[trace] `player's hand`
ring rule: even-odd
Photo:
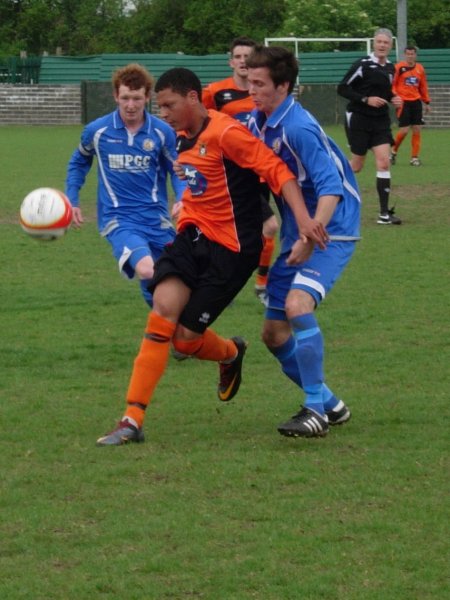
[[[329,237],[324,226],[321,222],[316,219],[310,219],[302,224],[301,231],[301,238],[305,243],[307,239],[312,241],[318,244],[321,249],[325,249],[326,244],[329,240]]]
[[[391,100],[391,102],[395,108],[399,109],[401,108],[403,104],[403,100],[398,96],[394,96]]]
[[[368,105],[375,108],[379,108],[389,103],[388,102],[388,101],[383,98],[375,96],[369,96],[367,99],[367,105]]]
[[[311,255],[313,251],[316,243],[312,240],[302,236],[302,238],[296,241],[292,247],[291,252],[289,256],[285,262],[289,265],[296,265],[301,263],[307,260]]]
[[[179,179],[184,180],[186,179],[185,168],[185,166],[181,165],[178,161],[174,161],[173,164],[173,168],[175,173],[178,177]]]
[[[80,228],[84,222],[84,219],[80,208],[78,207],[72,207],[72,225],[76,228]]]
[[[175,221],[177,221],[178,217],[182,207],[182,202],[180,201],[176,201],[178,202],[174,202],[171,212],[172,219]]]

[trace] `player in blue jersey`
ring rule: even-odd
[[[270,270],[267,289],[268,302],[262,336],[264,343],[281,364],[282,371],[304,391],[305,399],[298,413],[277,429],[285,436],[317,437],[326,435],[330,425],[342,424],[350,419],[350,410],[326,385],[323,372],[324,343],[322,333],[314,312],[344,270],[355,250],[355,242],[359,239],[360,199],[356,180],[348,160],[332,140],[326,135],[312,115],[291,96],[298,73],[297,60],[291,52],[283,48],[257,46],[248,59],[250,92],[256,107],[250,120],[249,128],[282,158],[297,177],[310,215],[326,226],[330,241],[324,250],[311,243],[298,240],[295,221],[288,205],[279,197],[275,196],[282,220],[280,235],[281,241],[280,254]],[[296,247],[303,251],[295,265],[288,258],[291,249]]]
[[[180,199],[185,186],[174,173],[172,163],[177,157],[175,146],[175,134],[171,127],[148,112],[146,108],[150,100],[153,78],[145,68],[137,64],[130,64],[115,71],[112,78],[113,92],[118,110],[92,121],[83,130],[80,144],[71,157],[67,168],[66,193],[73,206],[73,223],[78,228],[84,223],[79,203],[79,193],[96,156],[98,169],[97,218],[99,231],[110,243],[121,273],[131,279],[136,275],[139,279],[144,298],[151,307],[153,298],[146,288],[153,275],[154,263],[161,253],[165,245],[174,239],[175,233],[170,214],[166,179],[170,176],[176,198]]]

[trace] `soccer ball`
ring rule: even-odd
[[[56,189],[50,188],[38,188],[29,193],[24,199],[21,205],[20,212],[20,223],[23,230],[29,235],[34,238],[45,241],[58,239],[64,235],[71,224],[72,218],[72,207],[69,200],[64,193]]]

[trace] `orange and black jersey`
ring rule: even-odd
[[[426,75],[424,68],[420,63],[416,63],[412,67],[405,61],[401,61],[395,65],[395,74],[393,84],[393,91],[405,101],[412,101],[421,100],[426,103],[430,103]]]
[[[252,135],[249,130],[233,118],[210,109],[202,129],[194,138],[189,138],[181,132],[177,139],[178,162],[184,167],[188,185],[182,197],[182,206],[178,220],[177,226],[180,231],[190,225],[198,227],[206,237],[236,252],[254,253],[261,251],[262,220],[261,201],[259,193],[259,180],[262,176],[276,194],[280,194],[283,183],[296,178],[284,163],[263,143]]]
[[[240,89],[236,84],[232,76],[223,80],[211,83],[203,89],[202,96],[202,102],[207,109],[214,109],[229,115],[246,124],[249,119],[250,113],[255,107],[253,101],[249,95],[248,90]]]

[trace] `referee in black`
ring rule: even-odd
[[[349,100],[346,115],[345,128],[352,156],[350,162],[354,172],[360,172],[364,165],[367,152],[370,148],[374,154],[377,172],[376,185],[380,206],[380,213],[376,223],[384,225],[401,225],[401,220],[394,215],[394,209],[389,207],[389,197],[391,180],[390,169],[390,149],[394,141],[392,136],[389,109],[389,102],[396,108],[400,108],[402,104],[401,97],[393,95],[392,84],[395,71],[394,64],[387,59],[393,43],[392,32],[384,27],[375,31],[373,42],[373,52],[355,62],[337,87],[338,94]]]

